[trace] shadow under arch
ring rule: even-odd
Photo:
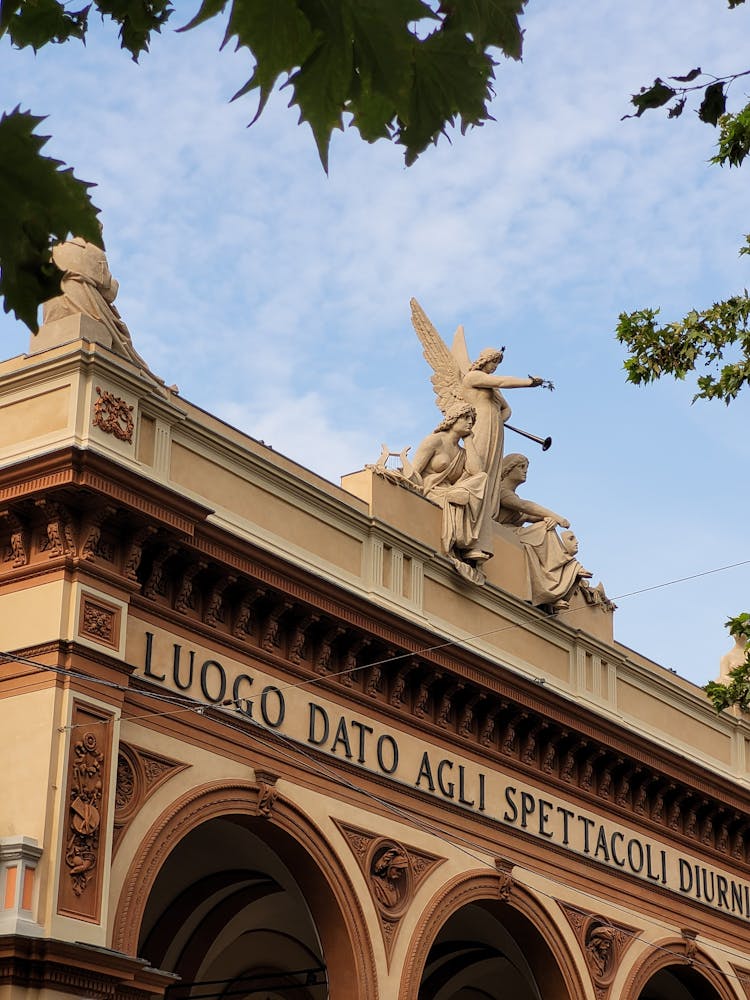
[[[269,816],[258,812],[259,787],[256,783],[238,780],[208,783],[191,790],[172,803],[154,822],[135,852],[123,882],[113,922],[112,947],[128,955],[136,956],[141,926],[149,897],[161,869],[170,854],[189,833],[213,819],[239,816],[250,830],[265,840],[273,828],[272,847],[294,876],[304,896],[319,936],[329,974],[330,1000],[377,1000],[378,990],[374,954],[365,919],[348,875],[321,831],[292,803],[277,795]]]
[[[504,879],[490,869],[460,874],[453,878],[433,896],[414,932],[407,954],[398,1000],[418,1000],[422,976],[432,947],[444,925],[465,907],[475,903],[488,907],[513,937],[527,948],[529,964],[533,965],[542,1000],[582,1000],[586,995],[579,969],[551,914],[528,889],[515,883],[508,899],[501,892]]]
[[[696,947],[689,959],[688,946],[683,938],[668,938],[653,943],[649,951],[630,971],[623,989],[622,1000],[640,1000],[642,993],[659,973],[670,972],[698,1000],[738,1000],[740,993],[734,990],[728,981],[726,975],[707,954]],[[709,986],[713,992],[708,992]]]

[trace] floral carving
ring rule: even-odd
[[[382,684],[383,672],[381,664],[374,664],[370,669],[367,681],[365,687],[365,693],[369,696],[375,698],[382,692]]]
[[[344,628],[340,626],[333,626],[324,635],[320,643],[315,662],[315,672],[321,675],[331,672],[333,664],[333,645],[336,639],[345,632]]]
[[[225,621],[224,597],[226,589],[236,582],[236,576],[230,574],[220,577],[215,583],[208,598],[204,620],[206,624],[212,627],[216,627]]]
[[[405,696],[408,676],[415,670],[415,663],[410,663],[400,668],[399,669],[393,684],[390,699],[390,704],[396,708],[404,707],[406,700]]]
[[[206,568],[206,563],[202,561],[198,561],[186,567],[183,572],[178,592],[175,601],[175,610],[182,613],[187,613],[195,607],[195,599],[193,594],[194,584],[194,579],[200,571]]]
[[[133,762],[121,751],[118,756],[115,801],[115,812],[120,812],[128,807],[132,802],[136,794],[136,779]]]
[[[115,508],[110,505],[105,505],[98,510],[90,514],[83,523],[80,537],[81,543],[81,558],[91,560],[97,556],[111,561],[111,547],[106,545],[102,542],[101,535],[102,523],[114,514]]]
[[[436,715],[436,724],[442,728],[446,728],[450,725],[450,720],[453,708],[453,699],[464,687],[464,683],[454,683],[447,687],[442,696]]]
[[[501,901],[506,902],[510,899],[515,885],[512,873],[514,867],[513,863],[503,858],[495,858],[495,866],[499,876],[498,889],[498,895]]]
[[[0,520],[7,520],[10,533],[8,548],[3,556],[4,561],[10,561],[14,569],[28,564],[28,548],[26,534],[23,524],[15,514],[9,510],[0,511]]]
[[[479,736],[479,742],[481,746],[490,746],[493,740],[498,716],[500,713],[500,709],[488,712],[483,722]]]
[[[291,662],[298,665],[304,657],[307,634],[310,628],[318,621],[320,616],[316,614],[309,614],[300,619],[296,624],[290,639],[288,657]]]
[[[697,931],[690,929],[682,929],[681,933],[685,946],[685,958],[688,963],[692,964],[695,959],[697,952],[696,937],[697,939]]]
[[[262,782],[259,787],[258,806],[258,814],[266,818],[270,816],[278,794],[277,789],[273,786]]]
[[[130,540],[123,562],[123,573],[126,578],[133,581],[137,581],[137,571],[142,559],[144,546],[149,537],[156,533],[156,528],[150,525],[137,530]]]
[[[281,601],[271,610],[266,621],[261,640],[261,647],[265,650],[271,652],[280,646],[280,625],[282,616],[287,612],[293,603],[289,601]]]
[[[115,793],[114,836],[114,849],[116,850],[127,827],[143,805],[163,782],[185,769],[187,765],[121,741],[117,761],[117,781]]]
[[[99,398],[94,402],[94,414],[93,425],[98,427],[105,433],[112,434],[119,440],[131,443],[133,439],[134,423],[132,414],[133,406],[128,405],[126,401],[110,392],[96,385],[96,392]]]
[[[342,662],[339,678],[340,683],[346,687],[352,687],[355,673],[360,669],[357,661],[360,654],[370,645],[371,641],[369,638],[360,638],[353,643],[347,651]]]
[[[65,858],[75,895],[80,897],[92,877],[98,860],[99,840],[99,831],[101,820],[100,808],[102,795],[102,770],[104,755],[98,750],[96,736],[89,731],[74,745],[74,761],[72,769],[71,800],[69,811],[69,824]]]
[[[42,510],[47,520],[46,529],[46,536],[40,544],[40,550],[48,552],[50,558],[63,555],[70,556],[75,555],[75,547],[69,513],[61,504],[44,499],[36,500],[36,506]]]
[[[155,556],[149,577],[143,591],[145,597],[153,599],[158,596],[165,596],[167,588],[167,581],[165,577],[165,563],[177,550],[177,546],[173,545],[168,545],[159,553]]]
[[[119,616],[119,609],[111,607],[84,597],[81,603],[81,612],[79,630],[79,634],[89,637],[104,644],[114,647],[118,646]]]

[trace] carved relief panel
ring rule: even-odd
[[[190,766],[186,764],[121,741],[118,753],[114,813],[113,854],[118,848],[122,837],[133,818],[148,799],[164,782]]]
[[[392,954],[401,919],[407,911],[415,893],[420,885],[435,868],[441,864],[445,859],[366,830],[336,821],[338,827],[349,845],[366,880],[371,897],[377,910],[387,957],[389,963]]]
[[[559,903],[575,934],[584,954],[594,987],[597,1000],[609,1000],[611,987],[621,963],[624,953],[640,932],[632,927],[610,921],[606,918],[575,907]]]
[[[81,703],[74,703],[71,721],[63,831],[64,843],[58,895],[58,913],[94,922],[100,920],[103,866],[106,843],[109,774],[111,765],[112,723],[113,715]]]

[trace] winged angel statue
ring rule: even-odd
[[[485,582],[481,566],[493,554],[492,521],[498,513],[505,424],[512,412],[501,390],[552,385],[541,378],[495,375],[496,370],[502,361],[504,349],[483,349],[474,363],[469,358],[463,328],[459,325],[450,350],[416,300],[411,299],[412,323],[423,347],[424,355],[434,372],[431,380],[444,420],[418,445],[412,464],[403,471],[427,497],[441,504],[443,509],[442,543],[445,552],[462,575],[476,584]]]

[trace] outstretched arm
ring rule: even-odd
[[[570,521],[543,506],[519,497],[511,489],[502,489],[500,495],[500,506],[514,511],[522,515],[525,521],[532,522],[537,522],[548,519],[550,528],[558,525],[564,528],[570,528]]]
[[[479,388],[510,388],[533,387],[542,385],[543,379],[536,377],[518,377],[490,374],[479,369],[475,369],[467,373],[464,380],[466,384]]]

